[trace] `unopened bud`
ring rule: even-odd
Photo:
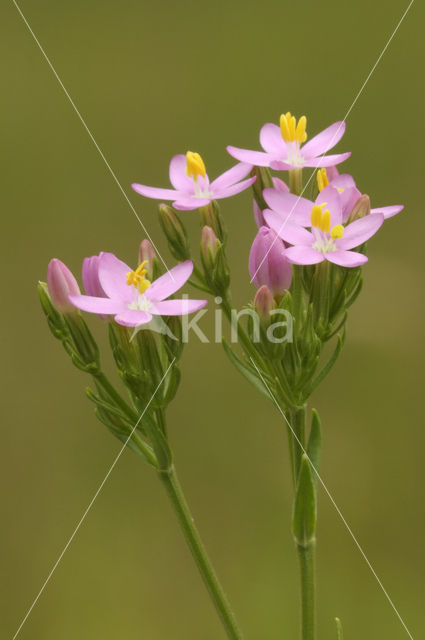
[[[176,259],[184,261],[190,257],[190,250],[186,231],[183,225],[173,209],[169,206],[164,204],[159,204],[159,218],[162,229],[167,238],[170,251]]]
[[[47,273],[47,284],[50,297],[56,309],[63,314],[70,313],[78,313],[77,309],[71,303],[68,298],[69,294],[76,295],[80,295],[80,290],[77,282],[72,273],[64,263],[57,259],[52,259],[49,263]]]
[[[202,226],[208,226],[212,228],[217,238],[225,245],[226,239],[226,232],[223,220],[221,216],[218,204],[214,200],[207,205],[199,208],[200,217]]]
[[[250,253],[249,260],[249,273],[256,288],[266,284],[276,298],[280,298],[291,285],[292,277],[292,266],[284,254],[285,246],[283,242],[274,231],[267,227],[263,226],[259,230],[253,242]]]
[[[215,260],[220,243],[216,236],[215,232],[212,228],[208,226],[203,226],[201,234],[201,257],[204,267],[207,271],[211,271],[214,268]]]
[[[141,243],[139,249],[139,264],[145,263],[146,276],[149,281],[153,281],[155,279],[154,270],[154,266],[157,261],[155,250],[152,244],[149,240],[145,238]]]
[[[263,324],[267,324],[270,320],[270,312],[275,308],[275,303],[272,292],[267,285],[262,285],[258,290],[255,296],[254,301],[254,305],[255,309],[259,316],[260,320]]]
[[[348,219],[347,223],[350,223],[356,220],[366,216],[370,214],[371,208],[370,197],[366,194],[362,194],[355,204],[353,209]]]

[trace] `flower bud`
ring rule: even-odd
[[[161,203],[158,208],[159,210],[159,218],[162,229],[168,241],[170,251],[175,258],[183,261],[190,258],[190,250],[186,230],[178,217],[172,207]]]
[[[146,262],[146,275],[148,280],[151,281],[155,280],[154,273],[154,261],[157,261],[155,250],[151,242],[146,238],[141,242],[139,249],[139,264]]]
[[[358,199],[355,204],[353,209],[348,219],[347,223],[350,223],[365,216],[370,214],[371,208],[370,197],[366,194],[362,194]]]
[[[274,297],[281,297],[284,293],[290,287],[292,279],[292,265],[286,258],[284,254],[285,245],[272,229],[263,226],[259,230],[252,245],[249,258],[249,272],[255,286],[258,288],[264,285],[268,286]]]
[[[80,291],[78,284],[72,273],[64,263],[57,259],[52,259],[49,263],[47,273],[47,284],[49,293],[52,301],[56,309],[62,313],[77,313],[77,310],[68,299],[68,294],[79,295]]]
[[[97,297],[107,297],[100,283],[98,272],[100,256],[95,256],[87,257],[83,260],[82,271],[82,279],[85,291],[87,295]]]
[[[213,269],[218,249],[220,244],[213,229],[208,226],[203,226],[201,234],[201,257],[204,267],[207,271],[211,271]]]
[[[263,324],[267,324],[270,320],[270,312],[275,308],[275,303],[272,292],[267,285],[262,285],[256,293],[254,300],[254,305],[255,309],[259,316],[260,320]]]
[[[217,238],[225,245],[227,235],[223,220],[221,216],[218,204],[214,200],[207,205],[199,208],[200,218],[202,226],[208,226],[212,228]]]

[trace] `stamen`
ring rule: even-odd
[[[150,281],[145,278],[147,270],[144,268],[148,261],[146,259],[138,266],[136,270],[127,273],[127,279],[126,283],[130,286],[132,285],[138,290],[140,294],[143,294],[151,285]]]
[[[330,211],[327,208],[322,214],[322,218],[320,224],[320,230],[324,233],[328,233],[330,229],[331,217]]]
[[[344,228],[341,224],[337,224],[332,227],[331,232],[331,238],[334,239],[342,238],[344,233]]]
[[[325,167],[317,171],[317,180],[318,188],[320,192],[326,187],[329,185],[329,181]]]
[[[311,212],[311,223],[312,227],[315,227],[319,228],[320,226],[321,221],[322,217],[322,208],[318,205],[314,205]]]
[[[206,176],[206,170],[205,165],[200,154],[194,152],[188,151],[186,154],[186,164],[187,162],[186,172],[188,176],[193,178],[195,182],[200,174],[204,179]]]
[[[292,142],[296,141],[300,144],[306,141],[307,137],[306,130],[307,119],[304,115],[298,120],[298,125],[295,116],[288,112],[280,116],[280,126],[282,138],[286,142]]]

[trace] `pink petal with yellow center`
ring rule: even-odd
[[[268,226],[281,238],[290,244],[300,244],[305,245],[313,243],[315,239],[312,233],[302,226],[295,223],[291,220],[288,214],[285,216],[269,209],[262,212]]]
[[[260,143],[266,152],[285,158],[287,154],[286,145],[282,137],[280,127],[272,123],[267,123],[260,129]]]
[[[269,154],[262,152],[249,150],[238,148],[231,146],[227,146],[226,148],[229,154],[233,157],[241,162],[251,164],[257,166],[262,166],[266,167],[269,166],[270,158]]]
[[[272,188],[267,188],[263,190],[263,197],[270,208],[286,217],[289,213],[291,221],[292,221],[303,226],[309,226],[311,213],[314,203],[307,199],[291,193],[285,193]]]
[[[171,184],[179,191],[193,191],[193,180],[187,175],[186,171],[187,165],[186,156],[182,154],[178,154],[173,157],[170,162],[169,171],[169,175]]]

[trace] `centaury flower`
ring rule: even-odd
[[[367,199],[366,195],[361,193],[357,187],[353,177],[349,174],[339,174],[337,167],[331,167],[327,170],[326,168],[319,169],[317,173],[317,182],[319,191],[330,185],[336,188],[340,194],[342,209],[343,223],[347,222],[354,210],[361,197]],[[382,213],[385,219],[392,217],[402,211],[404,207],[403,205],[394,205],[369,209],[371,213]]]
[[[337,189],[327,185],[319,194],[315,202],[301,199],[297,208],[292,199],[287,198],[293,194],[280,194],[273,189],[265,189],[263,193],[266,201],[273,209],[264,211],[264,216],[267,223],[282,239],[292,245],[285,250],[285,257],[294,264],[307,265],[319,263],[326,260],[345,267],[355,267],[366,263],[368,259],[364,254],[351,250],[361,245],[377,232],[384,220],[384,215],[380,213],[372,213],[344,226],[343,222],[341,201]],[[306,223],[307,206],[309,211],[310,221]],[[296,219],[292,219],[291,210],[294,214]]]
[[[190,261],[186,261],[178,265],[151,283],[146,277],[146,271],[144,262],[134,271],[112,253],[102,253],[98,256],[97,267],[97,273],[100,287],[98,294],[102,291],[106,297],[90,295],[68,295],[69,299],[74,306],[82,310],[98,314],[113,315],[116,322],[125,326],[137,326],[150,322],[153,316],[185,315],[199,310],[207,304],[207,300],[174,299],[166,300],[186,283],[192,272],[194,264]],[[93,289],[89,284],[89,291]]]
[[[297,122],[295,117],[289,112],[280,116],[280,127],[272,123],[265,124],[260,131],[260,143],[265,152],[254,151],[228,146],[227,150],[229,154],[238,160],[258,166],[270,167],[275,170],[290,170],[305,167],[326,167],[338,164],[350,157],[350,152],[340,154],[324,155],[339,142],[345,131],[345,123],[340,121],[333,124],[307,142],[306,126],[307,122],[306,117],[302,116]]]
[[[132,184],[132,188],[138,193],[149,198],[164,200],[172,200],[175,208],[181,210],[192,210],[209,204],[212,200],[226,198],[236,194],[246,189],[255,181],[255,177],[243,180],[252,169],[252,164],[239,163],[221,175],[210,183],[203,160],[199,154],[189,151],[186,155],[180,154],[173,157],[170,163],[169,171],[170,181],[175,189],[166,189],[147,186],[136,183]]]

